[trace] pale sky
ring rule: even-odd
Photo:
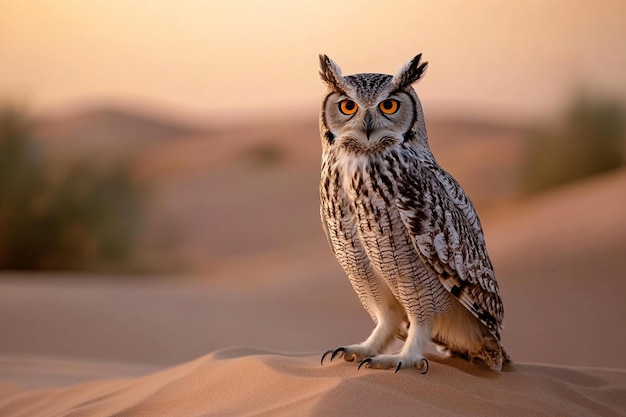
[[[324,89],[318,77],[318,53],[327,53],[342,67],[344,74],[359,72],[394,73],[405,62],[421,51],[430,64],[427,75],[416,88],[426,108],[501,112],[514,115],[536,115],[552,109],[580,84],[626,96],[626,1],[618,0],[437,1],[291,0],[0,0],[0,99],[11,97],[26,100],[34,109],[51,110],[104,100],[145,103],[197,114],[224,113],[253,110],[277,112],[318,104]]]

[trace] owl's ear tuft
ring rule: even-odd
[[[319,73],[321,78],[327,85],[331,89],[341,93],[346,93],[346,84],[345,80],[342,75],[340,67],[331,59],[327,55],[319,54],[320,66],[320,71]]]
[[[428,62],[421,62],[421,58],[422,54],[420,53],[402,67],[393,78],[391,82],[393,89],[401,89],[409,86],[414,83],[419,81],[424,75],[428,65]]]

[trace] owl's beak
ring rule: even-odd
[[[365,113],[364,117],[364,121],[366,132],[366,136],[369,141],[370,138],[370,134],[372,133],[373,127],[373,120],[370,112],[368,109]]]

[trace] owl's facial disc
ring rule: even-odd
[[[396,92],[391,94],[385,94],[371,100],[365,100],[339,93],[332,93],[327,99],[324,107],[326,124],[333,136],[336,145],[360,152],[374,152],[403,142],[406,132],[412,127],[414,111],[413,104],[406,92]]]

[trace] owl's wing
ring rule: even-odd
[[[473,206],[458,183],[446,172],[435,164],[428,167],[415,167],[415,171],[408,176],[400,179],[398,186],[399,196],[397,203],[403,222],[408,229],[421,260],[437,274],[443,286],[471,312],[499,339],[499,330],[502,326],[503,308],[492,265],[487,253],[482,229]]]

